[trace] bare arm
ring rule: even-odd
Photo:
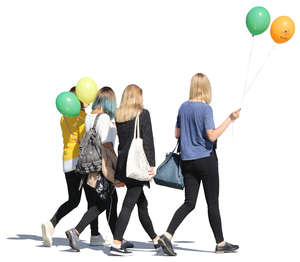
[[[206,131],[208,137],[211,142],[214,142],[220,137],[230,124],[232,120],[231,119],[230,117],[227,117],[225,120],[218,128],[209,130]]]
[[[230,114],[230,116],[225,119],[225,120],[218,128],[209,130],[206,131],[208,137],[211,142],[215,142],[224,132],[227,129],[231,122],[239,117],[241,109],[237,110]]]
[[[175,135],[176,139],[179,139],[180,135],[180,128],[175,128]]]

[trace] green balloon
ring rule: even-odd
[[[270,22],[270,15],[268,11],[268,10],[263,7],[258,6],[253,8],[248,12],[246,20],[246,24],[248,29],[253,36],[261,34],[266,31],[269,26]]]
[[[70,117],[74,117],[79,115],[81,107],[80,101],[79,100],[75,94],[71,92],[63,92],[59,94],[56,99],[56,106],[59,112],[65,116]]]

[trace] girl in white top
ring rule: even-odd
[[[116,98],[113,90],[109,87],[103,87],[98,92],[92,106],[92,112],[86,116],[85,123],[86,132],[93,127],[94,122],[97,115],[101,114],[98,119],[96,130],[101,142],[103,146],[107,148],[115,154],[114,147],[116,136],[116,127],[112,121],[114,117],[114,112],[116,108]],[[78,248],[79,241],[79,236],[87,226],[105,210],[109,225],[112,233],[114,233],[117,219],[117,205],[118,199],[116,189],[107,201],[100,200],[94,188],[93,188],[85,183],[86,196],[90,201],[94,201],[94,205],[90,206],[88,210],[84,215],[79,223],[76,227],[65,232],[69,240],[70,246],[77,251],[81,250]],[[132,244],[127,241],[126,245]]]
[[[114,146],[116,138],[116,128],[110,117],[108,113],[104,113],[99,116],[96,128],[96,131],[100,139],[103,144],[107,143],[111,143],[113,147]],[[97,113],[91,113],[86,115],[85,122],[85,127],[87,133],[93,126]]]

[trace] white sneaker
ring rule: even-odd
[[[91,236],[90,239],[90,245],[93,246],[102,246],[106,244],[107,244],[107,242],[99,232],[99,235],[95,236]]]
[[[52,237],[54,233],[54,228],[51,222],[49,221],[46,222],[41,225],[42,231],[42,238],[44,242],[45,245],[49,247],[53,246],[52,245]]]

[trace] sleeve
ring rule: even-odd
[[[65,133],[65,129],[64,124],[65,126],[64,117],[63,115],[60,120],[60,124],[62,135],[64,145],[65,143],[65,135],[66,137]]]
[[[208,106],[204,114],[204,126],[205,130],[210,130],[215,129],[215,126],[213,116],[213,112],[211,107],[209,106]]]
[[[89,122],[88,124],[88,119],[86,116],[85,121],[85,131],[88,132],[88,128]]]
[[[150,166],[155,166],[155,154],[154,141],[153,137],[151,120],[149,112],[150,111],[144,110],[143,114],[141,114],[140,125],[141,131],[141,135],[143,139],[143,145],[146,156]]]
[[[99,119],[97,125],[97,132],[100,137],[102,144],[111,142],[112,143],[114,144],[115,138],[115,133],[116,133],[114,128],[112,128],[111,123],[111,121],[108,115],[107,114],[103,114]]]

